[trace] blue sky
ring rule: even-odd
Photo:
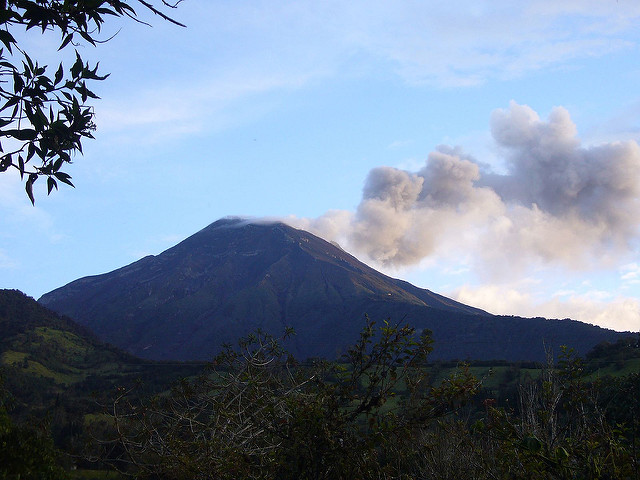
[[[76,186],[47,196],[41,185],[33,208],[15,174],[0,177],[0,287],[19,289],[36,298],[79,277],[107,272],[150,254],[157,254],[221,217],[229,215],[279,218],[335,241],[362,260],[392,275],[495,313],[576,319],[622,330],[640,330],[640,89],[640,4],[629,0],[421,2],[293,2],[186,0],[171,15],[188,26],[185,30],[139,11],[154,27],[118,20],[106,25],[102,35],[116,38],[95,48],[80,46],[82,55],[112,75],[94,89],[103,98],[95,104],[98,131],[68,170]],[[56,63],[55,38],[30,33],[23,39],[43,63]]]

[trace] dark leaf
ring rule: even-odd
[[[85,31],[81,31],[79,32],[83,39],[84,39],[92,45],[96,46],[95,45],[95,41],[91,36],[90,34]]]
[[[26,192],[33,205],[35,205],[35,200],[33,194],[33,183],[37,180],[38,176],[38,175],[34,173],[35,174],[30,174],[29,177],[26,182],[25,187]]]
[[[21,75],[17,72],[15,71],[13,72],[14,88],[14,92],[16,93],[20,92],[24,88],[25,84],[23,79]]]
[[[98,96],[90,90],[85,87],[85,92],[88,97],[94,99],[99,99],[100,97]]]
[[[7,170],[12,164],[12,158],[10,154],[2,157],[0,161],[0,172],[3,172]]]
[[[71,69],[71,74],[74,79],[78,78],[83,69],[83,62],[78,52],[76,50],[76,60],[74,64]]]
[[[6,30],[0,30],[0,40],[6,47],[9,51],[11,54],[12,52],[12,44],[15,44],[16,42],[15,38]]]
[[[67,174],[59,171],[54,173],[54,176],[60,181],[64,183],[73,187],[74,187],[73,183],[70,180],[71,177]]]
[[[53,165],[53,171],[56,172],[59,170],[64,162],[65,161],[61,158],[58,158]]]
[[[9,107],[12,106],[17,105],[20,100],[20,97],[18,96],[12,96],[5,104],[0,110],[4,110]],[[15,114],[13,114],[12,117],[15,117]]]
[[[62,62],[59,66],[58,70],[56,72],[54,79],[54,84],[56,85],[62,80],[63,76],[63,67]]]
[[[87,99],[88,96],[86,87],[83,81],[81,84],[80,84],[76,87],[76,91],[81,94],[81,98],[83,103],[85,103]]]
[[[19,140],[24,141],[30,141],[35,139],[37,135],[36,130],[32,129],[14,129],[10,130],[7,130],[1,133],[5,136],[11,136]]]
[[[59,48],[57,49],[60,50],[61,50],[68,45],[71,41],[73,37],[73,34],[68,34],[64,39]]]
[[[48,177],[47,182],[48,194],[50,194],[54,187],[56,190],[58,189],[56,181],[51,177]]]
[[[103,75],[98,75],[97,70],[98,72],[99,64],[98,62],[93,70],[87,68],[83,73],[83,77],[86,79],[93,80],[100,80],[100,81],[104,80],[109,77],[109,74]]]
[[[28,65],[30,71],[34,71],[34,64],[30,57],[25,53],[24,55]]]
[[[32,143],[30,143],[28,147],[27,161],[28,161],[35,155],[37,147]]]

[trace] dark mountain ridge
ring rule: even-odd
[[[287,326],[297,331],[288,346],[299,358],[314,356],[335,357],[356,339],[367,314],[375,320],[390,318],[392,322],[404,320],[420,329],[432,329],[436,342],[434,358],[543,360],[545,347],[558,349],[560,344],[569,344],[582,353],[604,340],[615,341],[621,334],[578,322],[496,316],[378,272],[336,246],[309,233],[277,222],[252,222],[236,218],[228,218],[217,221],[157,256],[149,256],[110,273],[80,279],[44,295],[39,301],[51,309],[69,316],[92,330],[100,338],[139,356],[154,359],[208,359],[226,342],[232,343],[258,328],[279,336]]]

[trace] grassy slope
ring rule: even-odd
[[[16,414],[35,414],[60,407],[67,412],[92,412],[99,408],[91,393],[100,392],[108,398],[117,386],[129,386],[144,378],[145,391],[157,391],[166,387],[175,379],[192,374],[200,369],[200,365],[150,362],[143,361],[111,346],[101,343],[90,333],[67,318],[58,315],[39,305],[34,300],[15,290],[0,290],[0,373],[4,390],[10,391],[10,404]]]

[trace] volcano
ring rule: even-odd
[[[359,261],[336,245],[307,232],[276,222],[250,221],[238,218],[226,218],[217,221],[157,256],[149,256],[109,273],[79,279],[42,296],[39,302],[89,328],[100,338],[140,357],[158,360],[208,360],[226,343],[231,343],[259,329],[279,337],[290,326],[296,333],[287,340],[286,347],[299,358],[320,357],[335,358],[356,340],[368,316],[375,321],[404,322],[420,330],[431,329],[435,343],[433,357],[441,359],[467,359],[544,360],[545,348],[559,350],[559,345],[568,345],[583,353],[601,341],[616,341],[622,334],[572,320],[553,320],[497,316],[383,274]]]

